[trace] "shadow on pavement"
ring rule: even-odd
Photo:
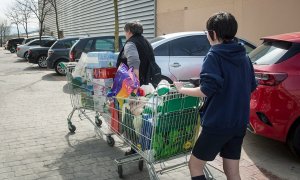
[[[37,64],[36,67],[33,63],[32,66],[27,67],[24,69],[22,70],[25,71],[52,71],[46,68],[40,68]]]
[[[29,62],[25,59],[19,58],[15,61],[13,62],[15,63],[25,63]]]
[[[76,134],[76,132],[71,133],[70,131],[66,136],[65,134],[65,138],[68,144],[68,146],[73,148],[73,146],[70,142],[69,137]]]
[[[69,84],[68,83],[64,85],[63,88],[63,92],[67,94],[71,94],[71,89],[69,88]]]
[[[245,152],[249,158],[262,173],[268,178],[274,180],[280,180],[285,178],[289,179],[293,179],[296,177],[300,177],[300,163],[299,159],[295,158],[284,143],[253,134],[248,132],[246,136],[244,141],[243,148]]]
[[[61,157],[61,158],[51,164],[47,165],[47,168],[52,169],[57,169],[61,178],[66,179],[119,179],[117,171],[117,167],[113,159],[118,158],[125,153],[117,147],[111,147],[102,139],[88,138],[81,141],[69,141],[70,136],[76,136],[76,134],[72,134],[68,133],[65,137],[68,142],[69,147]],[[125,165],[124,164],[123,169],[124,179],[133,179],[137,180],[141,179],[148,179],[148,173],[145,167],[143,172],[139,172],[137,162],[129,164]]]
[[[66,77],[65,76],[61,76],[56,73],[49,73],[51,74],[47,74],[43,76],[42,75],[42,80],[49,81],[66,81]],[[46,70],[48,69],[44,69],[40,68],[42,70]],[[52,70],[47,70],[50,71]]]

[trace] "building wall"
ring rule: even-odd
[[[57,0],[59,15],[59,22],[60,30],[62,30],[65,37],[76,36],[93,36],[114,35],[114,8],[112,0],[91,0],[87,1],[81,0]],[[124,35],[123,30],[125,23],[134,20],[140,20],[144,27],[144,33],[145,37],[149,38],[153,38],[155,35],[155,0],[119,0],[119,9],[119,29],[120,35]],[[55,22],[55,16],[53,13],[47,17],[45,23],[45,32],[49,34],[53,33],[53,35],[57,36],[57,32]]]
[[[300,8],[300,0],[287,0],[283,1],[279,0],[207,0],[157,0],[157,23],[156,30],[158,35],[175,32],[184,31],[194,31],[205,30],[206,24],[206,20],[213,14],[220,11],[227,11],[232,13],[236,18],[239,24],[238,36],[246,39],[258,45],[262,42],[259,39],[260,37],[277,34],[300,31],[300,23],[298,23],[300,15],[299,6]]]

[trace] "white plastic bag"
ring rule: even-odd
[[[145,93],[146,94],[144,95],[153,94],[155,90],[152,84],[150,83],[147,85],[143,85],[139,88],[143,89],[143,90]]]
[[[86,53],[82,53],[82,54],[76,66],[75,65],[75,69],[72,74],[72,75],[74,78],[77,77],[84,77],[85,75],[85,69],[86,65],[87,55]]]

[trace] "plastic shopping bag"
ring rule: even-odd
[[[113,86],[109,93],[108,92],[108,97],[110,97],[115,96],[117,99],[119,103],[120,107],[122,107],[124,99],[125,98],[129,97],[131,94],[132,93],[137,93],[137,89],[139,88],[139,81],[133,71],[133,67],[129,69],[127,67],[125,64],[121,64],[119,67],[114,80]]]
[[[123,107],[122,108],[122,119],[121,128],[121,132],[125,138],[126,138],[132,143],[136,145],[137,145],[138,141],[137,130],[136,132],[135,126],[138,127],[140,126],[138,122],[136,120],[134,126],[134,115],[131,114],[130,107],[128,103],[124,103]]]
[[[127,97],[134,91],[136,91],[139,86],[139,81],[133,71],[133,67],[129,69],[128,68],[125,64],[121,63],[121,64],[118,69],[116,75],[114,79],[113,87],[112,88],[108,94],[108,97],[117,96],[118,94],[118,97]]]
[[[73,71],[72,75],[74,78],[77,77],[81,77],[81,78],[85,76],[85,70],[87,58],[87,54],[86,53],[82,53],[82,54],[78,62],[75,67],[74,71]]]
[[[116,96],[117,94],[120,90],[122,86],[123,80],[129,77],[128,72],[128,68],[125,64],[121,63],[117,70],[116,75],[114,79],[113,86],[109,93],[108,91],[108,93],[107,96],[110,97]]]

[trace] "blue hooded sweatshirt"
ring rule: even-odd
[[[245,130],[246,127],[249,120],[250,108],[250,100],[251,92],[255,90],[256,84],[253,67],[251,62],[247,55],[244,46],[234,41],[233,41],[212,46],[204,60],[200,76],[200,86],[201,90],[206,96],[203,107],[200,112],[201,116],[201,123],[204,131],[217,134],[223,134],[238,133]]]

